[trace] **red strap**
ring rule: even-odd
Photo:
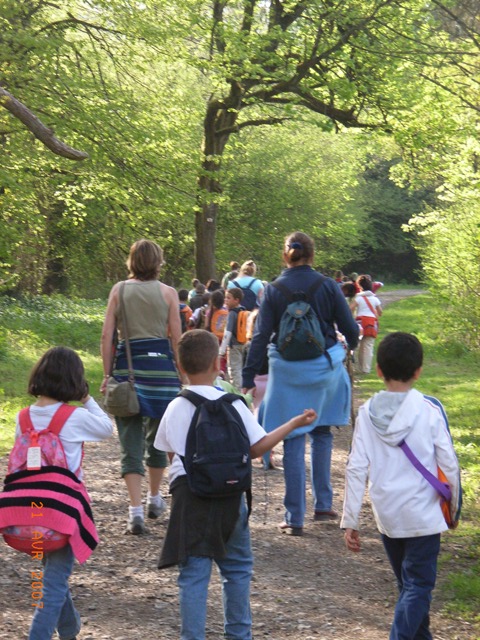
[[[378,318],[377,313],[375,309],[370,302],[366,296],[363,296],[364,299],[370,309],[374,314],[376,318]]]
[[[66,421],[77,407],[62,403],[53,416],[48,426],[44,431],[48,430],[58,436]],[[30,415],[30,407],[26,407],[19,412],[19,425],[22,433],[35,430]]]
[[[76,406],[72,406],[67,404],[62,404],[57,410],[51,420],[47,428],[51,432],[58,436],[65,423],[70,416],[77,408]]]
[[[35,430],[30,416],[30,407],[26,407],[19,412],[19,424],[21,433],[26,433],[24,432],[31,430]]]

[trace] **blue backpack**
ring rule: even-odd
[[[232,393],[225,394],[215,400],[210,400],[188,389],[184,389],[178,394],[193,403],[196,408],[187,434],[185,456],[181,458],[186,471],[189,488],[195,495],[206,498],[217,498],[228,497],[246,492],[250,509],[252,475],[250,449],[250,443],[245,426],[240,415],[232,403],[239,399],[246,403],[243,397]]]
[[[253,284],[259,279],[253,278],[247,286],[243,287],[235,280],[232,281],[233,285],[238,288],[242,290],[243,294],[243,298],[241,304],[246,310],[251,311],[257,306],[257,295],[252,289]]]
[[[291,292],[284,284],[276,282],[271,283],[287,298],[288,305],[281,318],[277,336],[277,348],[281,356],[287,361],[299,361],[317,358],[324,354],[328,355],[325,344],[325,339],[319,319],[311,306],[310,302],[315,291],[328,279],[320,274],[318,278],[306,293],[302,291]]]

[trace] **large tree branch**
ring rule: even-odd
[[[54,153],[62,157],[78,161],[88,158],[88,153],[74,149],[55,137],[53,130],[44,125],[27,107],[2,87],[0,87],[0,105],[7,109],[11,114],[22,122],[33,134],[38,139],[49,149]]]
[[[228,135],[239,132],[243,128],[251,126],[257,126],[279,124],[286,121],[291,118],[285,117],[269,117],[271,118],[257,119],[247,120],[227,128],[222,129],[215,132],[215,136]]]

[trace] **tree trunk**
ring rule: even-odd
[[[216,278],[215,254],[217,221],[219,212],[219,207],[217,195],[222,192],[221,183],[221,161],[224,150],[230,136],[234,130],[240,108],[242,91],[240,85],[232,84],[229,97],[221,102],[210,100],[204,122],[203,158],[201,172],[198,182],[199,190],[195,222],[196,238],[195,258],[196,266],[196,277],[205,284],[210,278]]]

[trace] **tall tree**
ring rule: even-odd
[[[318,0],[241,0],[214,0],[195,4],[195,13],[203,34],[208,23],[209,37],[200,57],[197,47],[190,61],[205,71],[212,89],[207,99],[203,127],[202,169],[199,178],[199,195],[196,216],[196,273],[203,281],[215,274],[215,242],[222,188],[222,158],[231,135],[247,127],[267,125],[298,117],[305,110],[319,115],[336,127],[393,127],[394,116],[406,115],[418,96],[419,70],[427,75],[429,66],[436,65],[441,53],[444,64],[449,58],[448,38],[442,38],[438,21],[422,0],[348,0],[340,4]]]

